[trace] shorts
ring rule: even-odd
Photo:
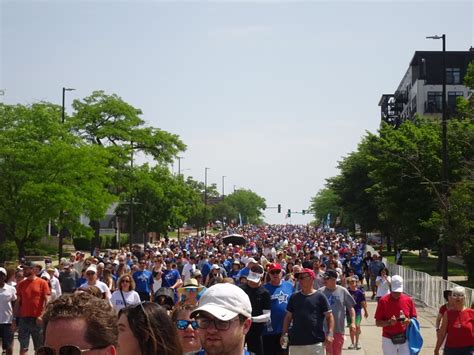
[[[361,321],[362,317],[361,314],[356,314],[355,318],[355,322],[356,326],[360,326],[361,325]],[[350,315],[346,315],[347,327],[350,327],[351,324],[351,322],[352,324]]]
[[[324,346],[323,343],[315,343],[317,344],[305,345],[290,345],[289,348],[289,354],[292,355],[323,355],[325,354],[324,350]]]
[[[282,335],[283,334],[279,333],[277,334],[273,334],[265,335],[262,337],[263,341],[263,344],[264,354],[271,354],[286,353],[289,351],[286,349],[282,349],[280,343],[280,339]]]
[[[327,344],[325,345],[326,353],[334,355],[342,355],[342,350],[345,338],[344,334],[334,333],[334,340],[331,346]]]
[[[11,324],[0,324],[0,336],[2,339],[2,345],[4,350],[7,350],[12,349],[13,345],[14,334],[11,327]]]
[[[43,335],[42,326],[36,323],[37,318],[33,317],[17,317],[18,329],[18,340],[20,344],[20,348],[24,350],[24,349],[28,349],[30,340],[30,334],[33,340],[34,348],[36,350],[43,345]]]

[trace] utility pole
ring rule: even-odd
[[[207,216],[207,172],[210,168],[205,167],[205,187],[204,194],[205,212],[205,223],[204,236],[206,236],[207,232],[207,221],[208,223]]]
[[[444,280],[448,280],[448,269],[447,246],[447,240],[446,240],[449,227],[449,208],[448,204],[449,182],[449,169],[447,137],[447,120],[448,120],[446,100],[447,93],[446,92],[446,35],[442,34],[441,36],[438,35],[425,37],[428,39],[442,39],[442,103],[442,150],[441,154],[442,158],[442,197],[441,206],[444,205],[445,211],[445,216],[444,216],[440,233],[440,237],[442,250],[441,255],[442,260],[441,261],[442,277]]]

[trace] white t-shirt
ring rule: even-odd
[[[183,281],[184,282],[185,282],[191,278],[191,273],[195,271],[196,269],[196,265],[194,264],[189,263],[185,264],[182,271]]]
[[[108,287],[104,282],[97,280],[96,279],[96,283],[92,286],[94,286],[98,287],[101,291],[101,292],[106,294],[106,299],[110,300],[111,296],[111,293]],[[82,288],[88,288],[89,286],[90,285],[86,282],[79,287]]]
[[[129,306],[137,304],[141,302],[139,295],[136,291],[122,291],[123,294],[123,298],[122,297],[120,290],[116,290],[112,295],[110,301],[113,307],[117,312],[121,309],[127,306]],[[125,305],[123,300],[124,297],[126,304],[127,305]]]
[[[17,300],[16,292],[15,288],[5,283],[5,284],[0,290],[0,324],[11,324],[12,320],[13,312],[11,302]]]
[[[383,280],[381,276],[377,276],[376,281],[376,283],[380,282],[380,283],[377,288],[376,297],[380,297],[385,296],[385,295],[390,293],[390,287],[388,282],[392,282],[391,281],[391,277],[389,276],[387,276],[388,283],[384,278]]]

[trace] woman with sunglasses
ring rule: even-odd
[[[162,307],[157,304],[146,301],[133,306],[123,308],[119,311],[118,318],[118,355],[134,355],[138,354],[143,355],[182,355],[182,347],[178,336],[178,332],[167,313]]]
[[[439,350],[446,337],[447,337],[444,349],[444,355],[472,355],[474,352],[474,309],[465,307],[465,288],[457,286],[452,289],[451,295],[449,296],[451,307],[444,313],[441,324],[441,327],[437,334],[437,341],[434,353],[435,355],[439,355]]]
[[[197,320],[190,318],[190,314],[196,307],[188,304],[176,308],[173,312],[171,316],[172,321],[175,325],[177,329],[180,342],[183,350],[183,354],[190,355],[196,354],[200,351],[201,347],[200,340],[197,331],[198,327]]]
[[[184,285],[184,286],[178,289],[179,301],[180,305],[197,305],[199,298],[199,294],[204,290],[204,286],[199,285],[198,281],[194,278],[190,278]]]
[[[111,299],[111,303],[113,307],[118,313],[122,308],[140,303],[140,298],[139,294],[135,290],[135,283],[133,279],[130,274],[124,274],[118,279],[117,284],[117,289],[112,295]]]

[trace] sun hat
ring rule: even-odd
[[[219,283],[221,284],[216,284],[206,290],[201,296],[199,303],[199,307],[191,313],[190,317],[193,318],[201,312],[206,312],[220,320],[227,321],[232,319],[241,314],[247,318],[251,318],[252,309],[249,297],[240,287],[229,283]]]

